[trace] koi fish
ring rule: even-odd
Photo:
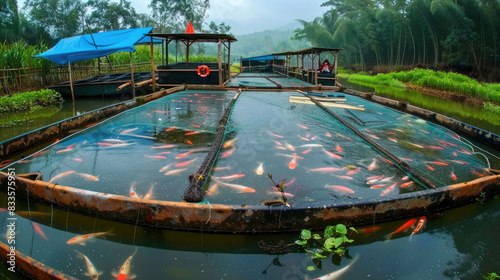
[[[295,183],[296,178],[293,178],[291,181],[283,185],[286,187],[287,187],[293,184],[294,183]]]
[[[146,200],[151,200],[153,196],[153,191],[155,184],[151,184],[151,187],[150,188],[146,194],[147,195],[144,195],[143,199]]]
[[[281,146],[282,146],[282,143],[278,142],[280,141],[273,140],[276,145]]]
[[[388,241],[396,234],[400,232],[405,231],[418,221],[414,218],[412,219],[411,219],[406,222],[401,226],[393,232],[388,235],[387,234],[386,240]]]
[[[424,149],[424,146],[410,142],[406,142],[414,146],[415,147],[419,148]]]
[[[270,133],[272,132],[267,132],[268,134],[274,137],[279,138],[285,138],[283,136],[276,134]]]
[[[114,277],[118,280],[124,280],[137,278],[135,274],[130,274],[131,264],[132,259],[133,257],[137,252],[137,247],[135,251],[128,259],[127,257],[127,259],[121,267],[118,273],[115,271],[114,271],[111,273],[113,277]]]
[[[302,147],[307,148],[318,147],[323,147],[323,145],[321,144],[305,144],[298,147]]]
[[[153,112],[158,113],[166,113],[164,114],[169,113],[170,113],[170,111],[160,110],[153,110]]]
[[[454,173],[454,169],[453,171],[452,169],[450,177],[455,181],[457,181],[457,177]]]
[[[367,180],[367,184],[372,184],[379,181],[380,180],[385,176],[381,175],[379,176],[372,176],[367,178],[368,182]]]
[[[256,174],[260,176],[261,175],[264,173],[263,163],[260,163],[256,170],[255,171]]]
[[[355,193],[355,191],[347,187],[338,185],[327,185],[329,184],[325,185],[325,188],[331,189],[338,192],[342,193],[346,193],[353,194]]]
[[[226,183],[221,181],[215,180],[213,180],[217,183],[221,185],[226,186],[238,191],[240,193],[254,193],[256,192],[255,189],[241,185],[235,184]]]
[[[76,172],[73,170],[69,170],[71,171],[67,171],[59,174],[55,176],[51,179],[50,178],[49,183],[53,182],[54,181],[68,176]]]
[[[375,158],[374,157],[372,163],[366,168],[370,171],[372,171],[378,168],[377,162]]]
[[[424,165],[431,171],[435,171],[436,170],[432,167],[428,165]]]
[[[289,163],[288,165],[289,169],[295,169],[297,165],[297,158],[296,154],[293,155],[295,155]]]
[[[164,172],[170,168],[174,163],[171,163],[165,166],[160,169],[159,168],[159,172]]]
[[[99,181],[99,178],[95,176],[88,174],[84,173],[80,173],[76,172],[78,173],[74,173],[82,177],[86,180],[91,181]]]
[[[233,138],[233,139],[226,141],[223,143],[222,148],[227,148],[231,146],[234,146],[234,142],[239,139],[237,138]]]
[[[176,147],[174,146],[176,145],[168,144],[167,145],[157,146],[152,147],[152,149],[164,149]]]
[[[302,128],[303,129],[307,129],[305,130],[309,129],[307,126],[299,124],[300,123],[296,123],[298,127]]]
[[[419,221],[416,228],[415,229],[410,236],[410,241],[411,239],[411,237],[415,234],[416,234],[421,231],[424,226],[426,221],[426,217],[424,216],[422,216],[419,220]]]
[[[386,186],[386,184],[376,184],[378,185],[374,185],[369,188],[371,189],[377,189],[382,188]]]
[[[75,145],[76,144],[73,144],[64,149],[58,151],[55,153],[63,153],[68,152],[74,149]]]
[[[78,162],[82,162],[83,160],[80,158],[70,158],[73,160]]]
[[[332,137],[332,134],[330,132],[326,132],[326,136],[328,137]]]
[[[300,140],[307,141],[311,141],[307,138],[303,137],[299,135],[297,135]]]
[[[170,127],[170,128],[163,130],[166,132],[172,131],[178,128],[174,127]]]
[[[330,157],[337,159],[342,159],[342,157],[332,152],[328,151],[327,150],[323,148],[322,150],[326,153],[325,154],[329,156]]]
[[[359,255],[356,255],[350,264],[346,266],[345,267],[335,271],[327,274],[318,278],[314,278],[314,280],[333,280],[338,279],[348,271],[352,266],[359,258]]]
[[[388,137],[389,140],[395,143],[398,143],[399,140],[395,138],[391,137]]]
[[[176,169],[165,172],[167,173],[164,174],[168,176],[173,175],[178,175],[188,169],[186,168],[180,168],[182,169]]]
[[[189,151],[178,155],[177,154],[176,159],[179,159],[187,156],[191,154],[192,153],[202,151],[205,149],[196,149]]]
[[[125,130],[120,132],[120,134],[127,134],[134,131],[138,129],[137,126],[136,128],[130,129]]]
[[[130,187],[130,192],[129,190],[130,196],[130,197],[135,198],[140,198],[140,196],[136,193],[135,188],[136,182],[133,182]]]
[[[449,160],[449,161],[460,164],[464,165],[468,165],[470,163],[460,160]]]
[[[314,140],[318,138],[317,134],[316,136],[312,137],[311,140]]]
[[[435,146],[431,146],[427,145],[426,147],[432,149],[440,150],[444,150],[444,147]]]
[[[311,151],[313,150],[310,148],[308,149],[303,151],[302,154],[306,154],[310,152]]]
[[[377,136],[373,134],[366,134],[369,136],[374,139],[378,140],[381,139]]]
[[[107,142],[111,143],[115,143],[119,144],[123,143],[127,143],[128,142],[119,139],[109,138],[107,139],[106,139],[101,140]]]
[[[484,175],[474,170],[471,170],[471,172],[479,177],[483,177]]]
[[[185,167],[190,165],[194,163],[197,159],[198,158],[194,158],[194,159],[187,161],[180,162],[174,165],[176,167]]]
[[[190,125],[196,128],[200,128],[201,126],[193,123]]]
[[[147,158],[154,159],[166,159],[166,157],[161,155],[143,155]]]
[[[310,132],[306,134],[306,138],[308,138],[312,135],[311,134]]]
[[[342,152],[343,150],[338,143],[336,146],[336,149],[338,152]]]
[[[93,280],[98,280],[98,277],[104,273],[100,271],[97,271],[95,267],[92,263],[89,258],[82,253],[76,250],[73,250],[77,253],[77,257],[84,259],[86,263],[87,271],[84,275],[89,277]]]
[[[373,226],[375,227],[371,227],[362,229],[358,229],[356,230],[360,233],[365,233],[369,234],[376,231],[380,230],[383,227],[379,226]]]
[[[285,143],[286,144],[284,144],[287,149],[293,151],[295,151],[295,147],[287,142],[286,140]]]
[[[342,169],[335,167],[324,167],[320,168],[310,169],[306,168],[306,171],[311,172],[325,173],[329,173],[339,171]]]
[[[439,165],[444,166],[448,166],[448,163],[439,161],[425,161],[426,163],[431,164]]]
[[[185,133],[185,136],[195,135],[198,134],[199,134],[203,131],[191,131],[193,132],[189,132]]]
[[[409,186],[413,184],[413,181],[409,181],[409,182],[404,183],[399,186],[403,188],[404,188]]]
[[[348,173],[347,171],[347,175],[352,175],[360,171],[361,167],[358,167],[357,169],[349,171]]]
[[[207,196],[211,196],[216,194],[218,191],[218,184],[216,183],[214,184],[212,184],[209,188],[206,193]]]
[[[353,180],[353,178],[349,176],[337,175],[333,175],[336,177],[340,179],[347,180]]]
[[[67,243],[68,244],[72,245],[77,244],[85,246],[87,241],[88,242],[89,242],[98,237],[109,235],[113,235],[112,233],[113,229],[108,230],[110,231],[105,232],[89,233],[91,234],[79,235],[74,237],[68,240]]]
[[[271,195],[281,196],[281,192],[277,191],[267,191],[268,194]],[[295,196],[292,194],[287,192],[283,192],[283,193],[286,197],[290,197],[292,198]]]
[[[224,167],[214,167],[213,170],[214,171],[228,170],[232,168],[230,166],[226,166]]]
[[[188,140],[186,140],[186,142],[187,144],[192,145],[193,144],[192,141]]]
[[[384,196],[385,196],[391,193],[395,190],[398,183],[399,182],[397,182],[392,185],[386,188],[380,195],[381,197]]]
[[[211,176],[211,178],[218,180],[231,180],[243,177],[246,175],[244,174],[235,174],[231,175],[220,177]]]
[[[232,148],[222,153],[221,157],[224,158],[230,156],[234,153],[235,149],[235,148],[233,145]]]
[[[33,222],[33,227],[39,236],[40,235],[43,239],[48,240],[48,239],[37,223]]]
[[[380,180],[380,182],[387,182],[391,180],[396,176],[394,174],[392,177],[388,177]]]

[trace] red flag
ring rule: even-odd
[[[194,34],[195,32],[192,25],[190,21],[189,22],[186,29],[185,33],[188,34]]]

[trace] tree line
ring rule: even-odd
[[[491,78],[497,73],[499,59],[500,1],[496,0],[329,0],[321,5],[330,9],[321,16],[310,22],[299,20],[303,27],[295,30],[294,39],[307,39],[314,45],[320,47],[337,47],[345,49],[340,53],[343,65],[354,65],[363,70],[384,66],[394,69],[399,67],[420,65],[435,68],[455,67],[465,69],[480,79]]]
[[[154,33],[171,33],[184,32],[188,22],[192,22],[194,28],[197,32],[204,31],[215,33],[227,33],[231,27],[225,24],[212,22],[204,27],[207,18],[206,13],[210,5],[210,0],[150,0],[148,7],[152,10],[151,14],[137,13],[128,0],[119,0],[118,3],[106,0],[25,0],[23,8],[19,9],[17,0],[1,0],[0,5],[0,40],[11,43],[23,40],[32,45],[38,44],[42,41],[53,46],[59,39],[88,33],[89,29],[93,32],[99,32],[129,28],[148,27],[154,27]]]

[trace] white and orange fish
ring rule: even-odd
[[[450,177],[455,181],[457,181],[457,177],[454,173],[454,169],[453,171],[452,169]]]
[[[328,185],[328,184],[324,187],[333,190],[337,192],[344,193],[354,194],[355,192],[355,191],[347,187],[338,185]]]
[[[283,136],[276,134],[270,133],[272,132],[267,132],[268,134],[274,137],[279,138],[285,138]]]
[[[306,168],[306,171],[311,172],[324,173],[328,173],[340,171],[342,169],[335,167],[324,167],[320,168],[310,169]]]
[[[79,172],[75,173],[76,174],[82,177],[86,180],[91,181],[99,181],[99,178],[90,174],[82,173],[77,173]]]
[[[130,187],[130,192],[129,190],[130,197],[135,198],[140,198],[140,197],[135,190],[135,188],[136,182],[133,182]]]
[[[425,225],[426,221],[426,217],[424,216],[422,216],[419,220],[419,221],[416,228],[415,229],[410,236],[410,240],[413,235],[418,233],[422,230]]]
[[[54,181],[68,176],[76,172],[77,171],[71,170],[69,171],[67,171],[59,174],[55,176],[51,179],[50,178],[49,183],[53,182]]]
[[[147,193],[146,192],[146,196],[145,194],[143,198],[145,200],[151,200],[153,198],[153,194],[154,186],[157,184],[151,184],[151,186]]]
[[[409,186],[413,184],[413,181],[409,181],[409,182],[404,183],[399,186],[403,188],[404,188]]]
[[[232,155],[235,151],[235,147],[233,145],[232,148],[224,152],[223,152],[221,157],[224,158]]]
[[[176,169],[165,172],[167,173],[164,174],[168,176],[173,175],[178,175],[183,172],[187,170],[187,168],[179,168],[181,169]]]
[[[176,146],[172,144],[167,144],[165,145],[157,146],[153,146],[152,149],[164,149],[173,148]]]
[[[350,264],[342,268],[335,271],[322,276],[318,278],[314,278],[313,280],[331,280],[340,279],[340,277],[344,275],[352,266],[359,258],[359,254],[353,258],[353,259]],[[308,279],[307,275],[306,278],[307,279]]]
[[[190,165],[194,163],[198,158],[193,158],[195,159],[190,160],[177,163],[173,166],[177,167],[185,167]]]
[[[246,175],[244,174],[232,174],[234,175],[230,175],[219,177],[211,176],[211,178],[218,180],[231,180],[243,177]]]
[[[286,148],[287,149],[293,151],[295,151],[295,147],[287,142],[286,140],[284,145]]]
[[[281,192],[277,191],[268,191],[266,192],[270,195],[282,196]],[[283,193],[286,197],[290,197],[292,198],[295,196],[292,194],[287,192],[283,192]]]
[[[33,227],[37,233],[38,234],[44,239],[47,240],[49,239],[47,237],[41,229],[39,225],[37,223],[33,222]]]
[[[290,161],[288,165],[289,169],[295,169],[298,164],[297,163],[297,158],[298,158],[296,154],[294,154],[294,156],[291,161]]]
[[[131,263],[132,259],[137,252],[137,247],[135,251],[128,259],[127,257],[127,259],[121,267],[118,273],[115,271],[114,271],[111,273],[113,277],[114,277],[118,280],[125,280],[137,278],[135,274],[130,274],[131,267]]]
[[[334,158],[335,159],[342,159],[342,157],[338,155],[323,148],[322,151],[323,149],[324,153],[330,157]]]
[[[159,168],[159,172],[164,172],[168,170],[174,163],[171,163],[166,165],[160,169]]]
[[[234,144],[234,143],[237,139],[238,141],[238,138],[234,138],[232,139],[227,141],[222,144],[222,148],[227,148],[235,145]]]
[[[214,184],[212,184],[208,189],[206,193],[207,196],[211,196],[217,194],[218,192],[218,184],[216,183]]]
[[[103,272],[97,270],[88,257],[86,256],[82,253],[76,250],[73,250],[77,253],[77,257],[84,259],[86,263],[87,271],[84,275],[89,277],[93,280],[98,280],[99,276],[103,274]]]
[[[378,168],[377,162],[375,158],[373,158],[373,160],[369,166],[366,168],[370,171],[372,171]]]
[[[385,196],[395,191],[397,186],[399,182],[397,182],[392,185],[386,188],[380,195],[381,196]]]
[[[197,152],[205,150],[203,149],[193,149],[193,150],[180,154],[175,157],[177,159],[183,158],[191,154]]]
[[[73,150],[76,145],[77,144],[73,144],[64,149],[58,151],[55,153],[61,153],[68,152],[72,150]]]
[[[260,163],[255,171],[256,174],[260,176],[261,175],[264,173],[263,163]]]
[[[120,132],[120,134],[127,134],[134,131],[138,129],[137,126],[136,128],[130,129],[125,130]]]
[[[348,172],[347,171],[347,175],[352,175],[360,171],[361,169],[361,167],[357,167],[359,168],[352,170]]]
[[[241,185],[236,184],[232,184],[216,180],[213,181],[220,185],[232,188],[232,189],[236,190],[240,193],[254,193],[256,192],[255,189]]]
[[[108,235],[113,235],[112,233],[113,229],[108,230],[110,231],[105,232],[89,233],[91,234],[79,235],[74,237],[68,240],[67,243],[68,244],[72,245],[77,244],[85,246],[87,241],[88,242],[93,241],[95,238]]]
[[[309,129],[307,126],[299,124],[298,122],[297,125],[297,126],[303,129]]]

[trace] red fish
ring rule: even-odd
[[[291,161],[290,161],[288,165],[289,169],[295,169],[297,165],[297,157],[295,153],[294,156]]]
[[[452,170],[450,177],[455,181],[457,181],[457,178],[455,174],[454,175],[454,170]]]
[[[48,240],[48,239],[37,223],[34,222],[33,225],[34,228],[37,233],[38,234],[43,238],[46,240]]]
[[[332,134],[330,132],[326,132],[326,136],[328,137],[332,137]]]
[[[375,189],[382,188],[386,186],[385,184],[376,184],[378,185],[374,185],[369,188],[371,189]]]
[[[448,163],[439,161],[426,161],[426,163],[438,165],[444,166],[448,166]]]
[[[307,154],[308,153],[313,149],[310,148],[308,149],[303,151],[302,154]]]
[[[419,220],[419,221],[416,228],[415,229],[412,233],[410,237],[411,239],[411,236],[420,232],[424,226],[426,221],[426,217],[424,216],[422,216]]]
[[[200,128],[201,126],[193,123],[192,125],[191,123],[192,126],[196,128]]]
[[[428,165],[424,165],[431,171],[435,171],[436,170],[432,167]]]
[[[233,145],[232,148],[224,152],[223,152],[221,157],[224,158],[232,155],[235,151],[235,147]]]
[[[186,140],[186,143],[192,145],[193,144],[192,141],[188,140]]]
[[[171,127],[167,129],[165,129],[165,133],[166,132],[172,131],[178,128],[175,127]]]
[[[121,267],[118,273],[114,271],[112,272],[112,276],[116,278],[118,280],[123,280],[132,279],[136,278],[136,275],[132,274],[130,274],[131,266],[131,262],[133,257],[137,252],[137,248],[136,250],[125,262]]]
[[[201,151],[204,149],[195,149],[190,151],[177,155],[176,158],[177,159],[183,158],[191,154],[192,153]]]
[[[342,152],[343,150],[338,143],[336,146],[336,149],[338,152]]]
[[[385,196],[393,192],[394,190],[395,192],[396,187],[398,183],[399,182],[397,182],[392,185],[386,188],[380,195],[381,197],[384,196]]]
[[[396,234],[406,230],[412,226],[417,222],[417,219],[413,218],[415,219],[411,219],[405,223],[396,230],[387,236],[387,240],[391,240],[389,239]]]
[[[352,170],[346,173],[346,175],[352,175],[360,171],[361,169],[361,167],[356,168],[358,169]]]
[[[474,170],[471,170],[471,172],[479,177],[483,177],[484,175]]]
[[[197,159],[198,158],[194,158],[194,159],[187,161],[180,162],[176,164],[175,163],[175,167],[185,167],[190,165],[194,163]]]
[[[166,159],[166,158],[165,156],[157,155],[144,155],[145,157],[153,159]]]
[[[409,182],[404,183],[399,186],[402,187],[404,188],[409,186],[413,184],[413,181],[409,181]]]

